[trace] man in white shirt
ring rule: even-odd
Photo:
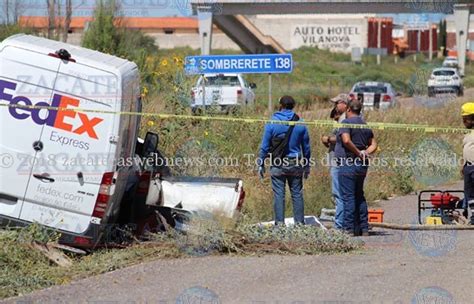
[[[474,132],[466,134],[463,140],[463,158],[464,164],[462,170],[464,178],[464,189],[465,203],[467,203],[469,208],[471,211],[471,216],[470,221],[471,225],[474,225]],[[474,129],[474,102],[470,102],[466,103],[462,106],[462,116],[464,125],[468,129]]]

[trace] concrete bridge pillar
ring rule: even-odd
[[[199,31],[201,50],[201,55],[209,55],[211,51],[212,36],[213,16],[212,10],[198,8],[197,14],[199,22]]]
[[[467,5],[455,5],[454,9],[454,13],[456,30],[456,37],[457,53],[459,65],[459,70],[462,76],[464,75],[465,69],[466,55],[467,41],[469,30],[470,7]]]

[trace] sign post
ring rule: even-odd
[[[206,107],[205,100],[206,96],[205,87],[205,80],[206,82],[205,75],[203,74],[201,74],[202,78],[202,84],[201,82],[202,88],[202,104],[203,108],[202,110],[204,114],[206,112],[206,108],[204,107]]]
[[[272,74],[285,73],[291,73],[293,68],[293,63],[292,54],[258,54],[256,55],[213,55],[191,56],[186,56],[184,68],[187,75],[202,75],[204,80],[205,74],[229,74],[233,73],[240,74],[268,74],[269,80],[268,106],[270,111],[272,110]],[[205,107],[204,85],[203,81],[203,105]]]
[[[270,72],[268,75],[268,108],[271,115],[271,113],[273,108],[272,101],[272,76]]]
[[[382,22],[380,19],[377,23],[377,47],[380,51],[381,47],[381,42]],[[377,65],[380,65],[381,63],[381,56],[379,52],[377,55]]]

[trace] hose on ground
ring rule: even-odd
[[[422,225],[406,224],[384,223],[369,223],[369,226],[375,228],[380,228],[398,230],[474,230],[474,225]]]

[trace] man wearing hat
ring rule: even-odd
[[[349,100],[347,94],[340,94],[330,100],[334,105],[335,108],[340,115],[339,120],[339,122],[342,122],[346,117],[347,105]]]
[[[286,183],[289,184],[292,199],[293,207],[294,222],[298,224],[304,224],[303,178],[307,178],[309,174],[309,168],[311,155],[309,134],[305,125],[299,124],[291,126],[288,124],[266,124],[259,153],[259,175],[263,180],[265,171],[265,160],[269,158],[271,167],[270,171],[272,186],[274,197],[273,201],[275,218],[275,225],[284,225],[285,197]],[[298,121],[301,119],[294,112],[295,100],[290,96],[284,96],[279,99],[280,110],[272,115],[272,120],[279,121]]]
[[[471,225],[474,225],[474,217],[473,213],[474,209],[474,132],[466,134],[463,140],[463,159],[464,163],[462,171],[464,178],[464,189],[465,203],[467,203],[469,208],[471,211],[471,216],[470,221]],[[474,102],[465,103],[462,107],[462,116],[464,125],[468,129],[472,129],[474,126]]]
[[[329,162],[330,170],[332,193],[335,205],[335,229],[343,229],[344,210],[341,198],[341,194],[339,189],[338,174],[338,170],[339,168],[335,162],[334,151],[336,143],[336,136],[338,132],[338,129],[334,129],[330,135],[326,135],[321,137],[321,141],[328,149]],[[346,94],[340,94],[335,97],[329,100],[335,105],[331,113],[331,118],[335,120],[340,123],[346,118],[346,116],[348,97]]]

